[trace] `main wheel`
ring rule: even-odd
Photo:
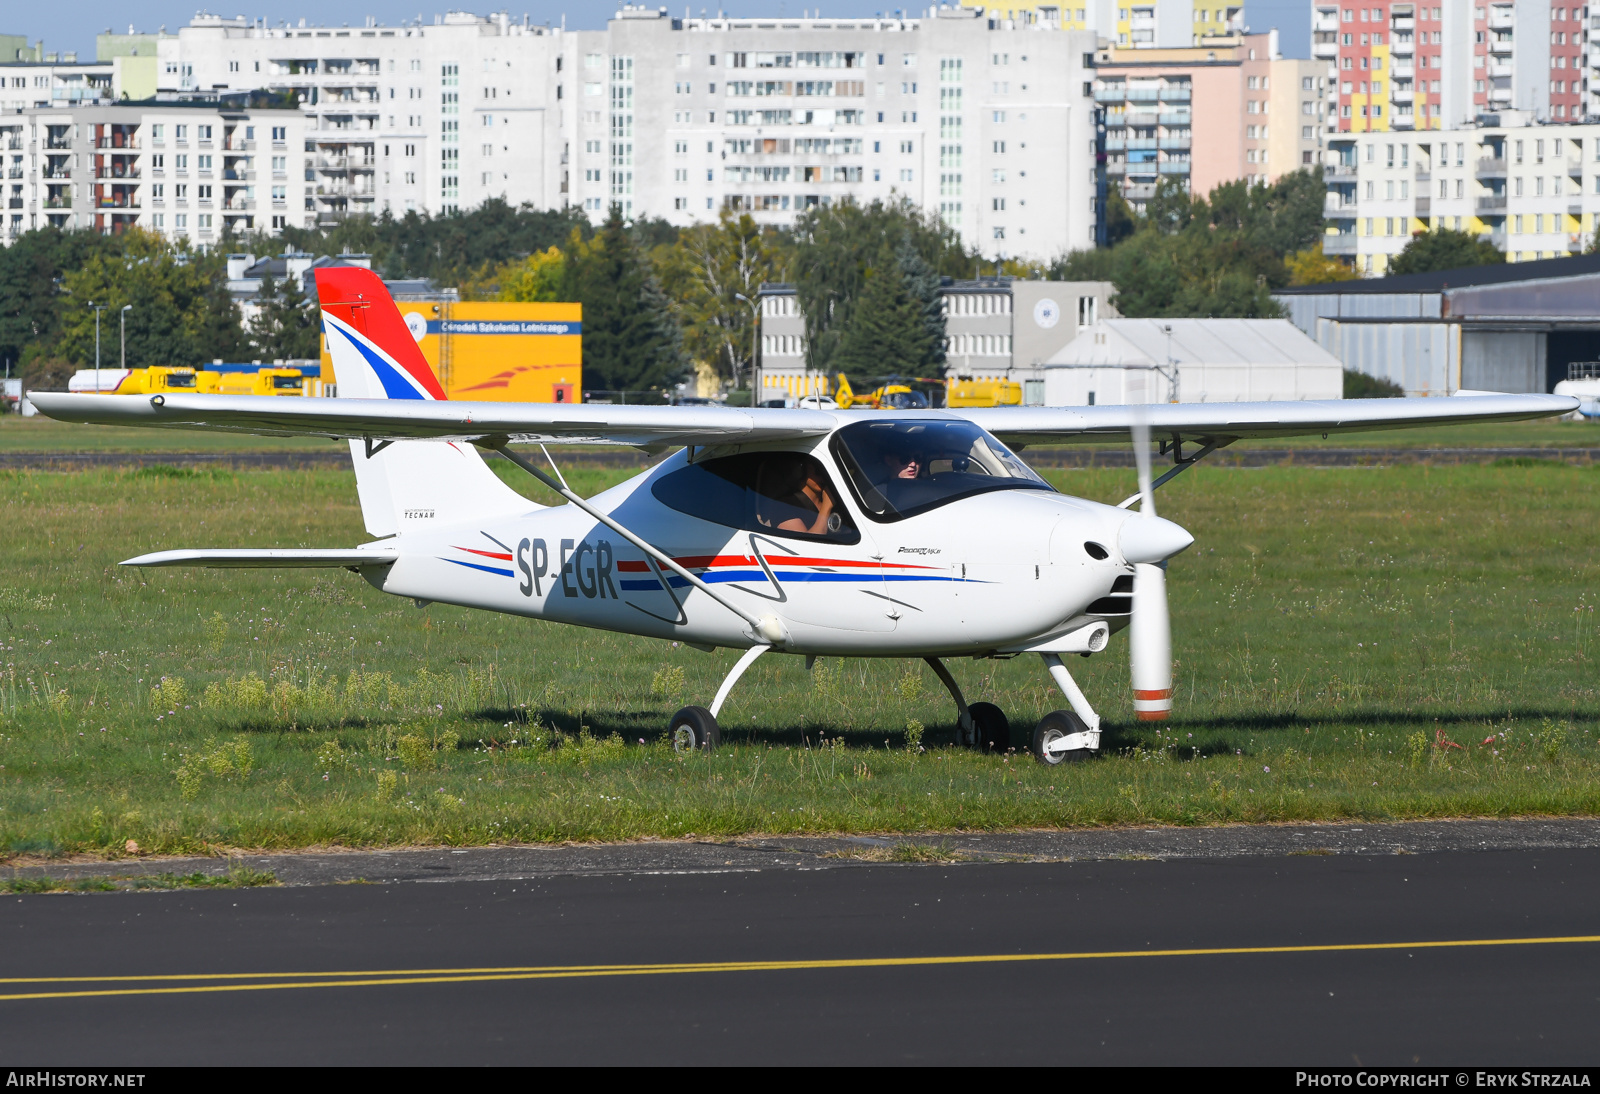
[[[1035,726],[1032,742],[1032,751],[1035,759],[1044,764],[1052,766],[1065,762],[1076,762],[1091,757],[1096,750],[1085,748],[1052,752],[1049,747],[1052,743],[1070,735],[1087,731],[1087,726],[1074,712],[1059,710],[1048,713]]]
[[[985,702],[971,704],[968,709],[976,732],[975,746],[982,751],[1005,753],[1010,748],[1010,728],[1006,716],[996,705]]]
[[[720,745],[720,729],[714,716],[705,707],[687,706],[677,712],[669,724],[669,736],[674,751],[679,754],[713,750]]]

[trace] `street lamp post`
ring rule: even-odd
[[[125,327],[126,313],[132,309],[133,305],[129,304],[122,307],[119,314],[120,340],[121,357],[120,368],[126,372],[126,344]],[[97,376],[97,389],[99,385],[99,380]]]
[[[750,306],[752,315],[752,350],[751,357],[752,407],[758,406],[761,394],[760,372],[758,362],[759,305],[741,293],[735,292],[735,297]]]
[[[91,302],[90,306],[96,311],[95,365],[96,385],[95,392],[100,394],[101,382],[101,354],[100,327],[101,313],[105,309],[106,305],[98,305]]]

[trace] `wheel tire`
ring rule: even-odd
[[[975,747],[981,751],[1003,753],[1010,748],[1011,738],[1009,722],[998,706],[985,702],[971,704],[968,709],[975,728]]]
[[[682,754],[713,750],[720,745],[720,729],[715,718],[707,709],[697,706],[687,706],[678,711],[670,721],[668,733],[674,752]]]
[[[1096,750],[1090,749],[1076,749],[1065,752],[1051,752],[1047,750],[1051,742],[1069,735],[1086,731],[1088,727],[1074,712],[1059,710],[1049,713],[1040,719],[1034,730],[1032,741],[1032,752],[1036,760],[1048,766],[1054,766],[1066,762],[1079,762],[1092,756]]]

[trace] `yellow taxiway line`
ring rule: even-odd
[[[1322,944],[1291,946],[1237,947],[873,958],[609,965],[305,972],[165,974],[138,976],[0,978],[0,985],[48,985],[180,982],[184,985],[30,991],[0,994],[0,1001],[115,996],[181,994],[331,987],[386,986],[699,973],[762,972],[940,966],[1134,958],[1333,953],[1592,943],[1600,942],[1600,935],[1426,941]]]

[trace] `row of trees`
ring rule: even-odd
[[[492,201],[469,213],[352,219],[327,230],[289,229],[281,240],[230,240],[204,253],[136,230],[115,236],[45,229],[28,233],[0,254],[0,359],[39,387],[61,387],[72,369],[94,364],[96,307],[102,307],[102,362],[118,360],[118,313],[125,304],[129,365],[315,356],[319,324],[314,305],[292,284],[264,286],[259,315],[246,327],[225,288],[225,252],[285,246],[317,254],[366,253],[382,275],[459,286],[465,299],[583,303],[586,387],[633,390],[661,388],[707,366],[738,385],[749,382],[759,286],[771,281],[792,281],[805,314],[811,367],[865,377],[932,374],[944,364],[940,278],[972,276],[982,260],[937,219],[905,202],[811,208],[785,231],[760,227],[745,213],[680,230],[658,219],[625,220],[616,207],[597,229],[578,210],[542,211]],[[1114,192],[1107,206],[1112,246],[1069,253],[1049,263],[1005,262],[1000,269],[1015,276],[1113,282],[1118,310],[1131,317],[1279,315],[1270,293],[1278,288],[1355,276],[1348,268],[1321,255],[1323,184],[1318,173],[1301,170],[1264,187],[1234,181],[1197,196],[1166,178],[1140,215]],[[1417,236],[1388,270],[1390,274],[1503,261],[1496,249],[1464,233],[1441,231]]]

